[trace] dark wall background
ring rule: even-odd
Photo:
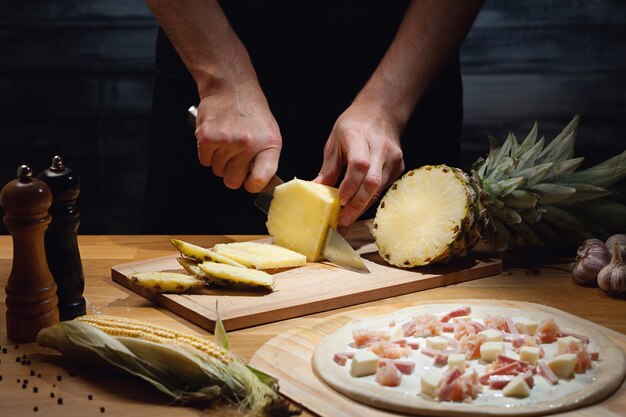
[[[145,179],[145,157],[152,84],[152,65],[156,23],[142,0],[30,0],[26,2],[0,0],[0,185],[14,178],[17,166],[27,162],[37,173],[46,168],[55,154],[60,154],[68,165],[81,175],[81,234],[103,233],[122,234],[139,232],[141,204]],[[536,0],[526,1],[487,1],[462,49],[462,59],[465,95],[465,117],[463,134],[464,168],[488,150],[487,135],[505,136],[509,129],[522,139],[537,119],[541,130],[551,139],[576,114],[582,114],[577,141],[577,156],[586,156],[588,164],[626,150],[626,3],[621,0],[595,0],[581,1]]]

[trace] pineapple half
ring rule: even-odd
[[[574,142],[579,119],[577,115],[546,147],[544,138],[537,139],[538,126],[536,122],[527,137],[520,144],[513,133],[509,133],[505,141],[490,136],[490,151],[487,157],[475,162],[469,175],[456,168],[443,165],[422,167],[408,172],[391,186],[379,203],[373,225],[373,233],[379,252],[390,264],[401,267],[410,267],[448,261],[453,257],[465,255],[482,237],[497,250],[502,251],[528,247],[551,251],[569,250],[578,246],[586,239],[595,237],[604,240],[612,234],[626,232],[626,206],[613,197],[612,186],[626,177],[626,151],[588,169],[576,171],[585,158],[574,158]]]
[[[484,211],[475,183],[460,169],[440,165],[438,166],[426,166],[410,171],[392,185],[379,204],[373,226],[373,233],[381,256],[391,264],[403,267],[411,267],[444,261],[454,256],[463,256],[480,238],[478,223],[483,220],[481,216]]]

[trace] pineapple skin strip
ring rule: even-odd
[[[217,253],[214,251],[177,239],[171,239],[172,245],[184,255],[201,262],[204,261],[212,261],[238,267],[245,268],[245,266],[227,257]]]

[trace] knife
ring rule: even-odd
[[[324,244],[322,250],[323,257],[339,266],[349,270],[361,273],[371,273],[362,259],[350,245],[333,227],[329,226],[326,235]],[[272,199],[275,187],[284,182],[276,175],[274,175],[264,189],[258,193],[253,204],[266,214],[268,214]],[[189,117],[189,123],[194,127],[197,114],[197,106],[192,106],[188,109]]]

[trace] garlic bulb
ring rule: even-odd
[[[602,241],[598,239],[588,239],[578,248],[577,253],[576,261],[572,271],[572,277],[575,282],[582,285],[593,286],[597,285],[597,275],[600,270],[610,262],[610,254],[608,249]]]
[[[610,249],[612,248],[613,244],[617,242],[620,246],[620,254],[622,258],[622,259],[626,258],[626,234],[615,234],[611,236],[605,241],[605,245]]]
[[[598,284],[600,288],[610,295],[619,295],[626,294],[626,266],[620,254],[620,245],[616,241],[611,250],[612,257],[610,263],[607,265],[598,273],[597,278]]]

